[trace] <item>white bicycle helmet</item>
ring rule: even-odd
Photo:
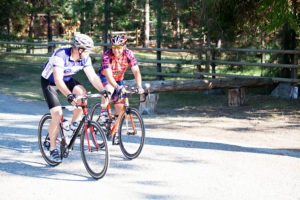
[[[73,47],[78,48],[87,49],[85,50],[90,50],[94,47],[94,43],[93,41],[88,35],[82,34],[79,33],[79,34],[74,35],[72,42],[73,43]]]

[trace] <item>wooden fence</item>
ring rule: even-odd
[[[130,49],[135,51],[168,52],[186,53],[195,55],[196,59],[190,59],[184,60],[176,59],[163,59],[159,60],[155,59],[138,59],[139,65],[143,67],[145,63],[150,64],[187,65],[197,66],[198,69],[191,74],[175,73],[153,72],[147,72],[140,70],[143,75],[167,77],[172,77],[191,78],[196,79],[204,76],[219,77],[259,78],[263,79],[265,78],[280,82],[300,83],[300,79],[298,79],[298,70],[300,66],[298,62],[300,50],[281,50],[259,49],[222,48],[216,48],[200,47],[193,49],[178,49],[156,48],[150,48],[128,47]],[[0,41],[0,55],[14,55],[29,56],[50,57],[59,45],[66,45],[70,46],[70,42],[60,42],[38,43],[22,42]],[[263,63],[219,60],[214,59],[217,52],[245,52],[249,54],[254,55],[258,53],[263,54],[269,53],[270,54],[292,54],[294,59],[293,64]],[[250,76],[221,73],[216,73],[216,65],[253,66],[275,68],[288,68],[292,69],[291,78],[268,77],[258,76]],[[48,53],[34,53],[34,48],[44,48],[49,50]],[[22,48],[27,49],[31,46],[31,53],[19,52],[15,52],[13,46],[18,50]],[[17,62],[2,60],[0,60],[0,63],[11,64],[20,64],[24,65],[24,62]],[[97,43],[96,42],[95,46],[107,47],[111,44]],[[43,63],[26,63],[30,65],[41,66],[45,65]],[[205,70],[200,71],[198,67],[205,64]],[[91,57],[101,57],[101,54],[91,54]]]

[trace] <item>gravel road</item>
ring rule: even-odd
[[[39,151],[37,139],[37,126],[42,115],[48,111],[46,105],[42,102],[27,102],[14,97],[0,94],[0,200],[11,200],[18,199],[27,200],[77,199],[86,197],[96,199],[170,199],[174,200],[191,199],[217,199],[228,200],[239,199],[264,200],[268,199],[277,200],[300,200],[300,151],[287,149],[274,148],[258,141],[256,145],[224,137],[220,138],[213,136],[201,135],[195,128],[193,132],[180,132],[172,127],[164,129],[158,129],[151,125],[160,116],[145,116],[146,132],[146,142],[142,154],[136,160],[128,160],[124,158],[118,146],[109,146],[111,163],[107,173],[104,178],[97,181],[90,177],[86,171],[80,157],[79,146],[79,141],[67,159],[60,165],[56,167],[51,167],[46,164]]]

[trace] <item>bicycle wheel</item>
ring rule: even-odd
[[[126,158],[131,159],[137,158],[140,154],[144,145],[145,137],[145,130],[143,120],[137,109],[133,108],[128,108],[122,115],[119,126],[119,135],[120,147],[122,152]]]
[[[93,121],[97,122],[101,122],[100,117],[102,107],[101,109],[101,103],[97,103],[97,105],[96,103],[92,109],[90,116],[90,119]]]
[[[48,132],[49,125],[51,121],[52,118],[50,114],[48,113],[49,114],[45,114],[41,119],[39,123],[38,130],[38,141],[40,150],[42,155],[44,159],[48,164],[52,166],[56,166],[60,164],[60,163],[52,161],[50,158],[50,150],[49,152],[50,146],[50,140]],[[61,131],[59,131],[58,137],[56,143],[57,149],[59,150],[60,156],[61,154],[61,147],[60,149],[61,141]]]
[[[81,149],[81,156],[85,167],[88,172],[93,178],[98,179],[102,178],[106,174],[109,164],[109,159],[108,144],[105,135],[103,131],[97,122],[91,121],[86,133],[85,129],[84,127],[82,132],[80,145]]]

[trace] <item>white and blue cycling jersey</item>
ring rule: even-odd
[[[71,56],[71,52],[72,48],[63,48],[56,51],[45,65],[42,71],[42,77],[48,80],[53,83],[54,83],[53,71],[53,67],[57,67],[63,69],[64,71],[64,75],[63,79],[65,82],[69,81],[72,77],[72,75],[76,74],[76,73],[84,68],[88,67],[92,67],[92,65],[91,58],[88,56],[85,58],[75,62]]]

